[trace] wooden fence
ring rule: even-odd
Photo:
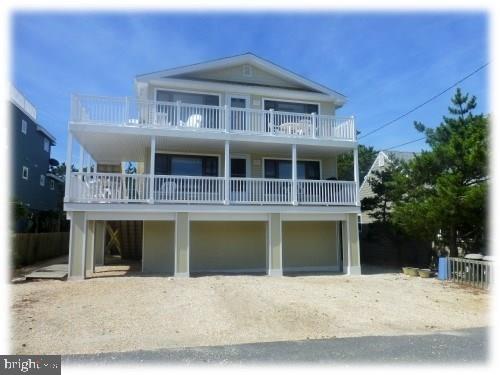
[[[464,284],[479,288],[487,289],[493,284],[493,266],[492,262],[467,259],[464,258],[448,257],[448,280],[461,284]]]
[[[16,268],[28,265],[47,259],[68,254],[69,244],[69,232],[54,232],[52,233],[21,233],[13,234],[11,239],[12,257],[12,263]]]

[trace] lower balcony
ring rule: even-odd
[[[320,180],[297,180],[287,179],[204,177],[167,175],[131,174],[81,172],[73,172],[70,179],[69,190],[69,202],[78,203],[130,203],[169,204],[182,203],[187,204],[280,205],[318,205],[323,206],[346,205],[352,206],[357,205],[357,194],[356,183],[352,181]]]

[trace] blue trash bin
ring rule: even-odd
[[[446,257],[439,257],[438,266],[438,279],[441,280],[447,280],[448,278],[448,258]]]

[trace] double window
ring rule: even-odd
[[[292,179],[292,160],[268,159],[264,159],[264,174],[266,178]],[[320,180],[320,165],[319,161],[297,161],[297,179]]]
[[[272,109],[276,111],[286,112],[299,113],[309,114],[314,113],[318,114],[319,109],[317,104],[312,104],[296,102],[288,102],[269,100],[264,100],[264,109],[267,110]]]
[[[155,174],[162,175],[202,176],[218,176],[218,158],[214,156],[192,155],[159,154],[158,154],[155,155]]]
[[[219,96],[217,95],[178,92],[174,91],[158,90],[156,100],[166,102],[174,102],[181,101],[182,103],[202,105],[208,105],[219,106]]]

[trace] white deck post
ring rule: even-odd
[[[181,101],[176,101],[176,126],[181,126]]]
[[[315,112],[311,113],[312,123],[312,138],[316,138],[317,136],[317,116]]]
[[[154,203],[154,185],[155,165],[156,143],[156,139],[153,135],[151,138],[151,142],[150,151],[151,149],[150,158],[150,184],[149,189],[150,187],[149,196],[149,203],[152,204]]]
[[[360,207],[359,194],[359,175],[358,156],[358,148],[356,145],[356,147],[353,151],[353,155],[354,175],[354,179],[356,191],[356,205]]]
[[[73,139],[72,134],[69,130],[67,140],[66,161],[65,182],[65,191],[64,202],[69,202],[70,198],[70,183],[72,168],[71,169],[72,161],[72,149]]]
[[[82,146],[80,143],[79,160],[79,172],[83,172],[84,153],[84,151]]]
[[[274,109],[271,108],[269,111],[270,118],[269,121],[270,132],[273,134],[275,134],[274,119]]]
[[[230,174],[230,150],[229,141],[225,140],[224,161],[224,204],[227,205],[229,204],[230,182],[229,178]]]
[[[225,131],[227,134],[230,130],[230,111],[228,105],[224,105],[224,119]]]
[[[292,204],[294,205],[298,205],[297,194],[297,148],[296,144],[293,144],[292,147]]]

